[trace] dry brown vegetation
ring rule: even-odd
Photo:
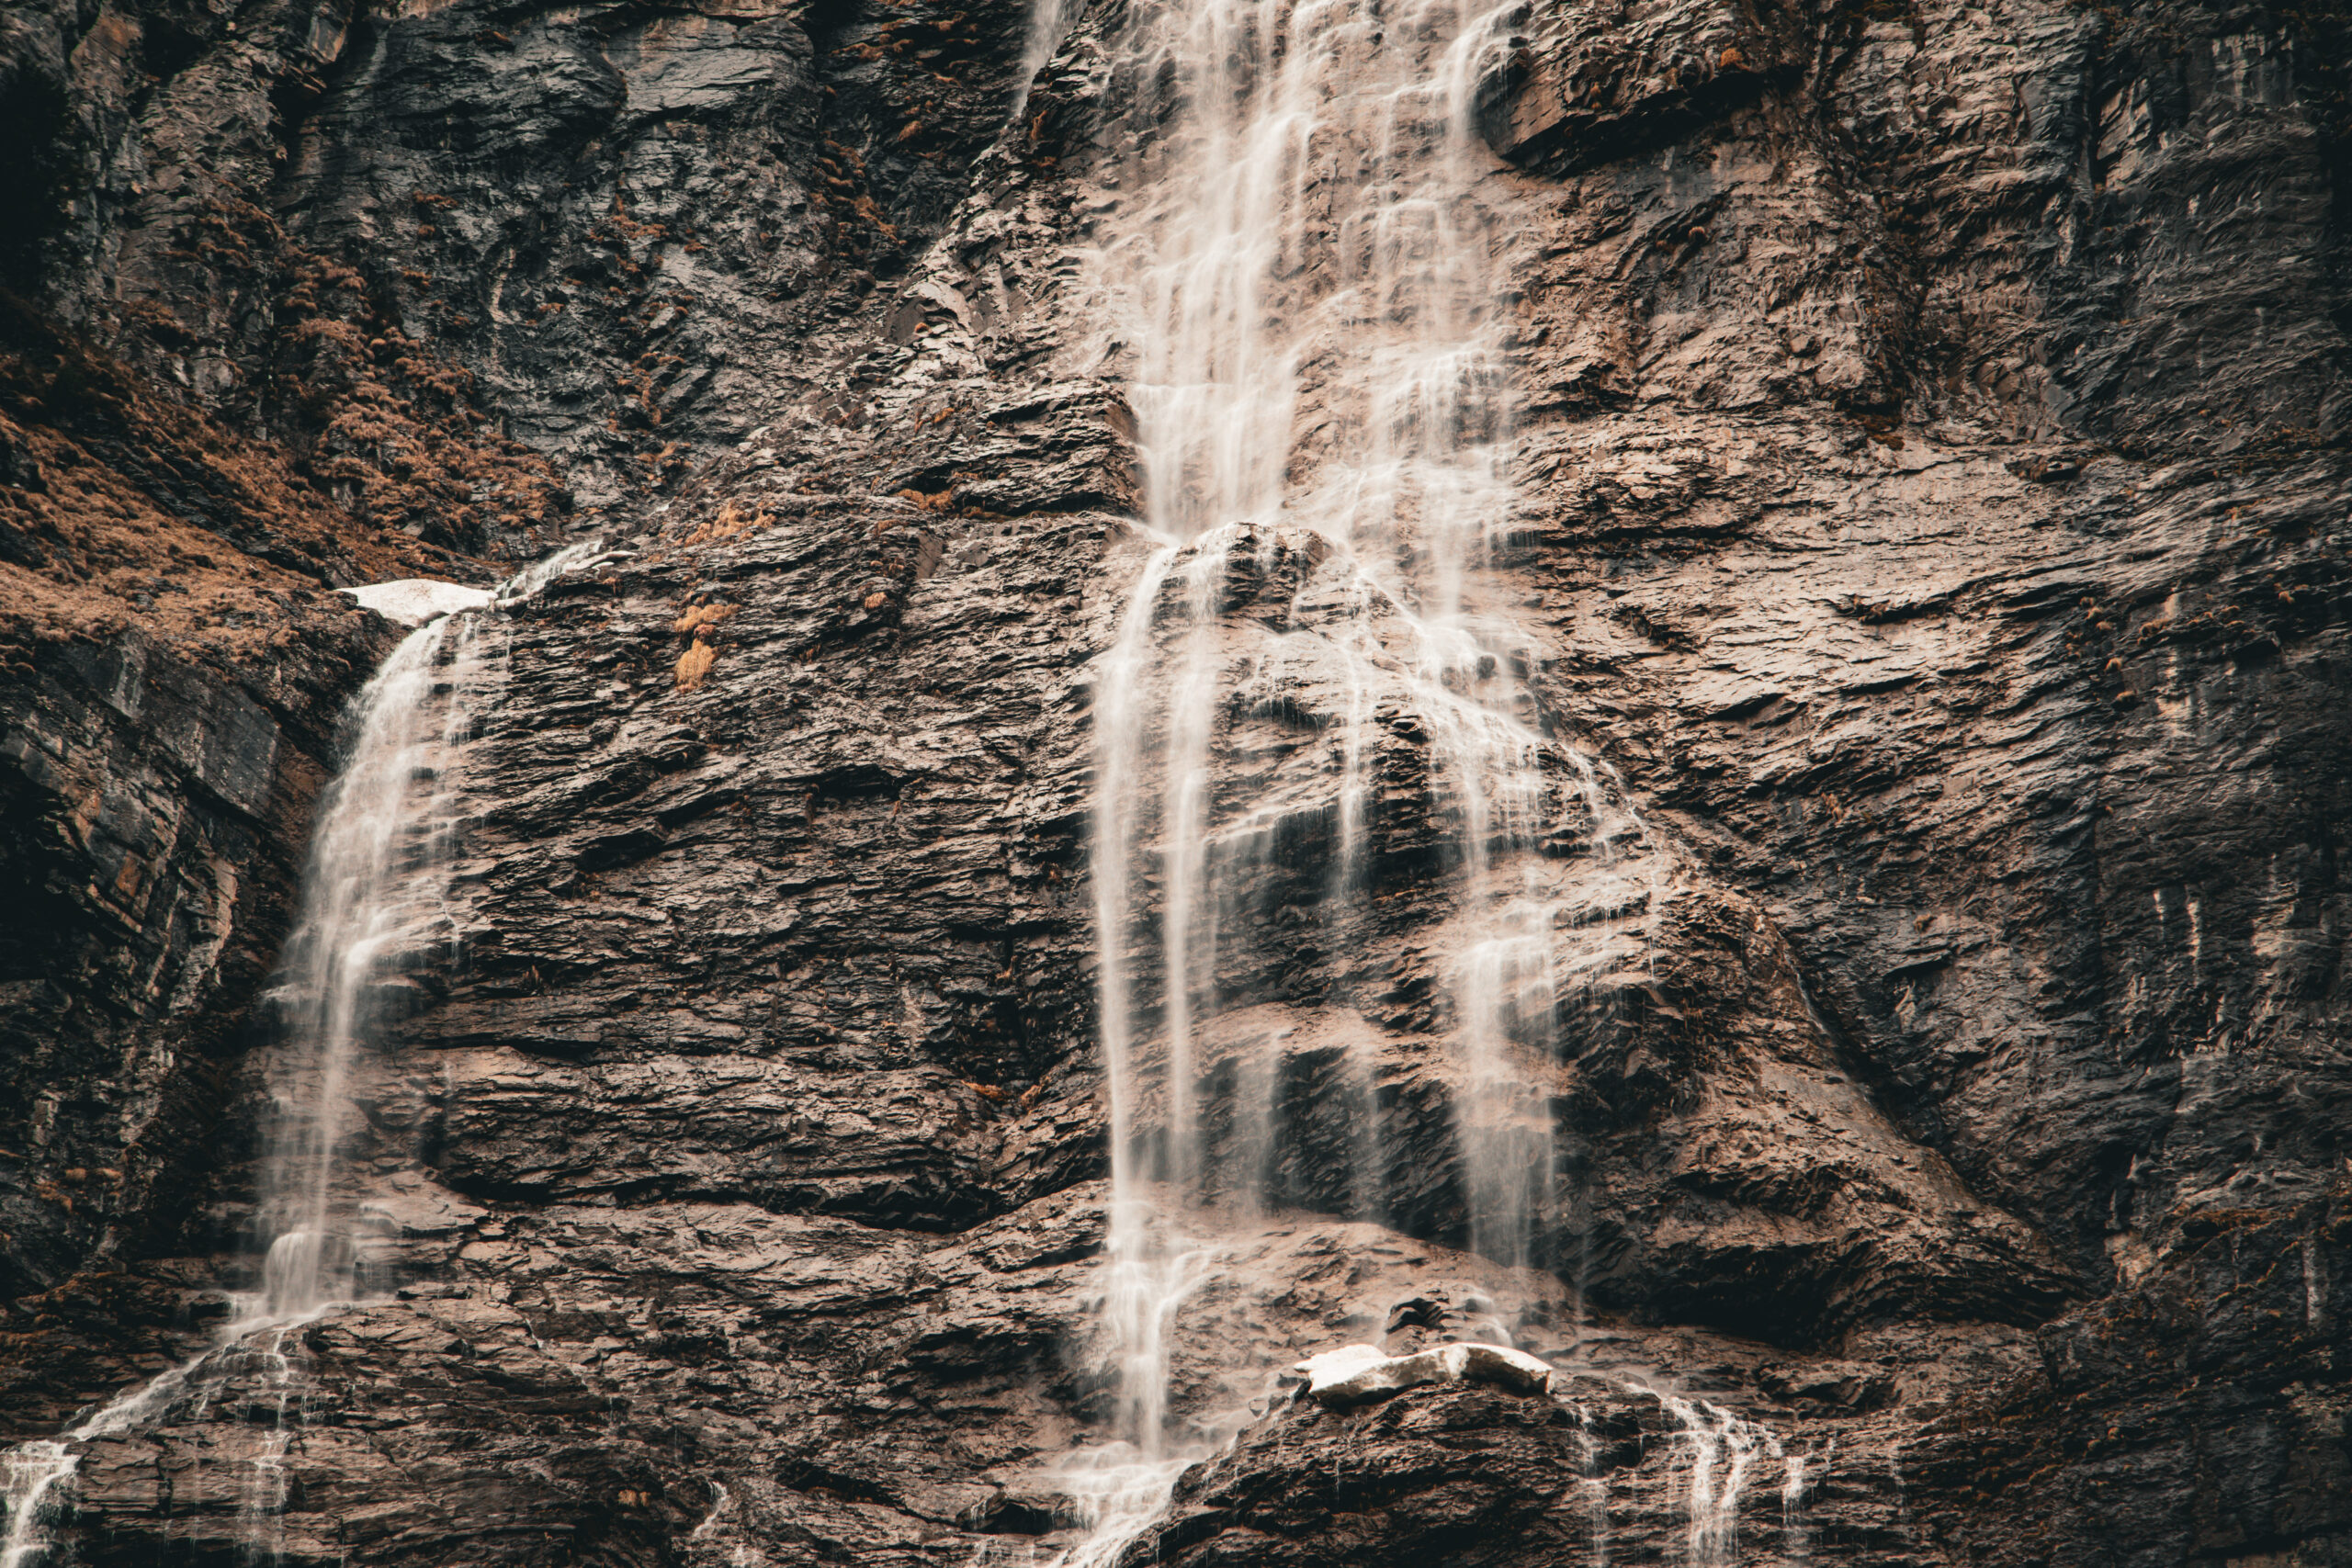
[[[673,625],[673,630],[689,639],[680,655],[675,667],[675,687],[680,692],[695,691],[704,683],[718,657],[714,638],[717,628],[736,615],[737,605],[707,603],[687,606]]]
[[[717,650],[709,641],[697,638],[688,644],[678,659],[675,669],[675,686],[679,692],[688,692],[697,689],[705,682],[717,657]]]
[[[731,538],[752,530],[771,526],[775,518],[764,506],[744,505],[729,499],[714,517],[698,525],[684,537],[683,544],[692,546]]]
[[[128,299],[106,347],[64,329],[24,299],[0,296],[0,639],[9,644],[109,637],[128,629],[247,660],[265,658],[311,619],[346,627],[357,612],[330,587],[411,575],[482,581],[498,574],[482,557],[529,556],[560,540],[570,499],[546,461],[499,434],[476,406],[471,375],[427,344],[410,339],[376,307],[359,274],[293,243],[266,211],[231,197],[198,209],[159,256],[164,273],[188,273],[171,308],[152,298]],[[262,323],[233,330],[215,305],[224,288],[271,302]],[[186,367],[226,366],[227,383],[199,398],[188,389]]]
[[[342,626],[361,612],[325,585],[409,575],[480,577],[478,564],[398,531],[359,524],[295,471],[277,449],[152,393],[121,364],[54,330],[17,300],[0,300],[0,637],[11,644],[109,637],[134,626],[168,644],[202,647],[245,660],[266,658],[309,620]]]
[[[673,624],[673,629],[681,634],[707,637],[707,629],[722,624],[736,613],[736,606],[729,604],[705,604],[689,606]]]

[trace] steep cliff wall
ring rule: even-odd
[[[469,750],[459,957],[432,969],[356,1094],[368,1140],[345,1180],[377,1213],[398,1292],[295,1336],[306,1398],[288,1421],[284,1361],[253,1355],[84,1459],[71,1540],[92,1563],[273,1553],[303,1561],[1006,1562],[1070,1538],[1061,1462],[1112,1401],[1094,1313],[1104,1158],[1088,837],[1099,662],[1140,563],[1135,416],[1080,287],[1138,91],[1109,6],[1080,17],[1008,130],[1027,21],[1013,7],[876,5],[22,6],[0,20],[0,122],[21,127],[1,429],[6,905],[11,1427],[24,1438],[194,1348],[233,1285],[268,1031],[243,1021],[271,960],[339,704],[390,639],[323,590],[401,574],[487,578],[491,561],[593,534],[607,553],[502,618],[507,685]],[[1193,1562],[1811,1561],[2026,1563],[2330,1562],[2352,1551],[2346,1388],[2348,651],[2346,19],[2339,7],[1586,7],[1544,2],[1480,88],[1495,201],[1516,217],[1517,511],[1502,530],[1544,722],[1610,768],[1653,837],[1588,914],[1651,956],[1584,993],[1547,1089],[1563,1199],[1530,1271],[1473,1260],[1442,980],[1450,881],[1426,736],[1397,721],[1378,746],[1377,897],[1331,908],[1327,840],[1285,840],[1241,901],[1261,961],[1221,976],[1212,1137],[1241,1138],[1247,1081],[1265,1082],[1278,1211],[1224,1215],[1219,1269],[1177,1314],[1174,1404],[1203,1420],[1262,1402],[1234,1449],[1186,1478],[1153,1551]],[[1420,1390],[1354,1414],[1269,1400],[1275,1368],[1353,1338],[1408,1348],[1494,1317],[1584,1372],[1550,1405],[1485,1389]],[[1217,710],[1219,765],[1273,777],[1314,761],[1326,693]],[[1279,616],[1314,562],[1269,539],[1220,607],[1234,650]],[[1384,1223],[1340,1217],[1363,1118],[1382,1129]],[[1377,1025],[1373,1099],[1342,1083],[1342,1010]],[[1760,1425],[1715,1427],[1639,1387],[1707,1397]]]

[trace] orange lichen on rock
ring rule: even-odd
[[[698,525],[688,534],[683,542],[689,546],[732,538],[753,529],[770,526],[775,521],[774,515],[763,507],[743,507],[730,498],[713,518]]]
[[[690,692],[698,688],[704,683],[717,658],[717,650],[710,642],[698,637],[690,643],[678,659],[675,671],[675,686],[679,692]]]
[[[736,613],[737,605],[705,604],[689,606],[673,624],[673,632],[702,637],[708,629],[723,623]]]
[[[404,533],[358,521],[302,479],[277,448],[153,393],[130,369],[12,300],[0,301],[0,644],[96,640],[134,630],[158,642],[243,662],[266,661],[290,638],[348,629],[364,613],[329,585],[410,576],[481,580],[490,575],[481,564]]]

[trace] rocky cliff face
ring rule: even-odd
[[[0,398],[0,880],[9,1429],[28,1439],[196,1352],[251,1276],[252,1151],[280,1039],[259,1009],[343,704],[393,635],[328,589],[409,574],[484,581],[560,540],[602,539],[590,562],[496,617],[504,685],[466,749],[456,953],[425,964],[355,1089],[346,1196],[369,1207],[372,1298],[208,1360],[130,1427],[87,1442],[55,1547],[90,1562],[1046,1562],[1083,1533],[1068,1466],[1116,1402],[1099,1317],[1105,1137],[1090,839],[1102,661],[1142,562],[1136,418],[1082,288],[1140,89],[1114,6],[1090,7],[1039,71],[1017,8],[912,3],[201,7],[56,0],[0,17],[0,121],[16,129]],[[1272,1205],[1212,1208],[1219,1262],[1173,1317],[1172,1406],[1236,1440],[1187,1474],[1135,1562],[2121,1563],[2352,1561],[2346,826],[2352,818],[2346,18],[2340,7],[1602,7],[1538,0],[1478,88],[1489,197],[1514,220],[1515,502],[1498,564],[1529,631],[1531,701],[1648,827],[1562,942],[1644,953],[1572,994],[1543,1086],[1558,1194],[1525,1269],[1477,1258],[1443,977],[1452,883],[1426,732],[1385,722],[1368,836],[1377,897],[1332,897],[1332,835],[1308,821],[1253,869],[1204,1066],[1212,1142],[1263,1138]],[[1277,1386],[1294,1359],[1366,1338],[1401,1352],[1499,1324],[1564,1369],[1549,1401],[1468,1384],[1334,1411]],[[1332,697],[1304,683],[1216,709],[1209,745],[1227,778],[1311,773]],[[1293,607],[1317,564],[1286,536],[1238,554],[1216,634],[1242,651]],[[1354,1092],[1340,1014],[1371,1021],[1372,1087]],[[1350,1200],[1374,1126],[1381,1213]]]

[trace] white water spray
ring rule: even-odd
[[[1035,75],[1047,64],[1080,15],[1083,0],[1030,0],[1023,50],[1013,102],[1009,116],[1018,129],[1025,115]]]

